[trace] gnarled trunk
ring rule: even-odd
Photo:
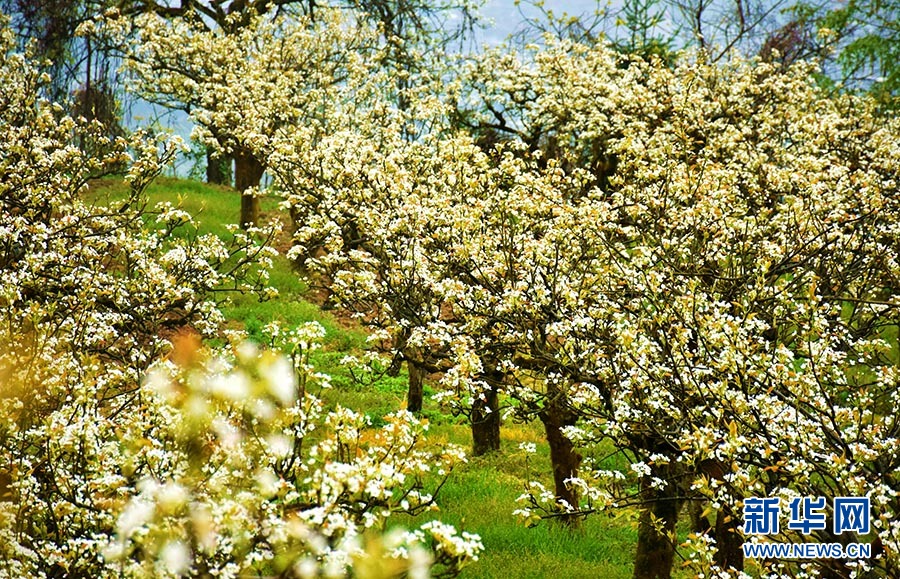
[[[556,498],[560,503],[564,502],[574,508],[579,506],[577,490],[565,481],[577,476],[582,457],[575,449],[573,443],[564,435],[562,428],[575,425],[578,417],[568,408],[564,393],[550,383],[547,393],[547,399],[539,416],[544,426],[546,436],[549,446],[554,482]],[[570,526],[575,527],[579,526],[580,518],[576,515],[561,515],[560,520]]]
[[[743,570],[744,561],[742,545],[743,538],[740,532],[741,521],[729,504],[723,504],[716,514],[713,537],[716,543],[716,552],[714,556],[714,563],[723,569],[733,569],[739,571]],[[706,476],[724,482],[726,473],[731,472],[731,464],[717,459],[706,459],[699,464],[700,471]],[[737,503],[739,499],[735,499],[733,503]]]
[[[500,449],[500,421],[498,387],[503,378],[503,374],[492,370],[482,377],[489,386],[484,392],[485,400],[476,399],[470,416],[473,441],[473,456],[479,456]]]
[[[743,570],[743,538],[739,531],[740,519],[735,515],[730,507],[723,505],[717,514],[715,528],[715,537],[717,550],[714,557],[714,562],[723,569],[731,568],[738,571]]]
[[[238,149],[234,151],[235,169],[235,188],[241,192],[241,205],[240,226],[244,229],[258,225],[259,216],[259,199],[248,190],[259,186],[264,170],[264,166],[248,151],[244,149]]]
[[[641,513],[639,523],[637,548],[635,558],[634,579],[670,579],[675,553],[675,544],[674,535],[681,505],[680,491],[674,481],[672,465],[654,465],[652,475],[668,482],[662,489],[651,486],[652,477],[642,477],[641,482],[641,495],[646,504]]]
[[[422,410],[423,402],[423,386],[426,370],[413,361],[408,359],[407,362],[409,379],[408,381],[407,404],[407,411],[414,413],[418,413]]]
[[[231,186],[231,166],[232,158],[226,155],[214,156],[214,149],[208,147],[206,150],[206,159],[207,163],[206,170],[206,179],[207,183],[214,184]]]

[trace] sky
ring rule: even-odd
[[[523,22],[523,17],[534,18],[540,14],[539,10],[528,4],[521,3],[518,7],[513,0],[487,0],[481,14],[493,22],[493,27],[480,32],[482,42],[489,44],[498,44],[517,29]],[[557,16],[565,13],[571,15],[592,14],[598,7],[598,0],[544,0],[544,9],[550,11]],[[612,4],[619,4],[618,0]]]

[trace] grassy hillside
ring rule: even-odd
[[[465,570],[463,577],[514,577],[629,578],[636,537],[636,512],[620,512],[613,516],[594,516],[575,532],[547,523],[529,529],[518,523],[512,513],[516,506],[515,499],[524,491],[528,470],[541,476],[542,483],[552,488],[548,453],[540,424],[517,424],[507,421],[502,428],[502,452],[474,459],[453,474],[438,496],[440,511],[435,517],[481,536],[486,550],[480,561]],[[371,416],[377,425],[381,416],[405,405],[406,375],[383,378],[370,387],[357,386],[338,362],[347,354],[358,353],[365,343],[365,332],[307,300],[308,288],[286,259],[280,256],[271,275],[271,284],[279,290],[279,298],[261,304],[253,295],[231,295],[223,309],[232,327],[242,327],[258,339],[262,326],[276,320],[288,328],[314,319],[326,328],[325,348],[313,356],[317,369],[332,375],[335,388],[321,394],[331,404],[338,403]],[[239,210],[239,194],[229,189],[194,182],[163,178],[149,188],[150,205],[166,200],[193,214],[204,230],[224,235],[226,224],[236,221]],[[427,399],[423,415],[430,420],[430,441],[437,443],[454,443],[470,447],[470,435],[467,425]],[[91,195],[116,197],[124,191],[121,181],[108,179],[93,183]],[[535,442],[539,452],[526,464],[526,454],[518,448],[520,442]],[[275,200],[265,200],[262,211],[270,215],[277,210]],[[397,519],[397,525],[411,522]]]

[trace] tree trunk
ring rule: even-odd
[[[698,497],[694,497],[687,502],[687,509],[691,524],[691,529],[693,533],[704,535],[710,533],[712,526],[708,518],[703,514],[705,509],[706,501],[702,500]]]
[[[418,413],[422,410],[423,402],[423,382],[427,371],[411,360],[407,360],[409,379],[408,383],[407,404],[407,411],[414,413]]]
[[[538,414],[544,426],[546,436],[549,446],[554,482],[556,499],[560,503],[564,502],[574,508],[578,508],[579,503],[577,490],[565,482],[569,479],[577,476],[582,456],[576,452],[573,443],[563,434],[562,427],[574,425],[577,419],[576,415],[567,408],[564,394],[557,389],[548,387],[548,397],[543,410]],[[570,527],[578,527],[580,520],[579,516],[563,515],[559,519]]]
[[[723,569],[731,568],[738,571],[743,570],[743,551],[742,547],[743,539],[739,531],[740,519],[734,515],[730,507],[723,505],[716,515],[715,534],[717,550],[714,557],[714,562]]]
[[[206,159],[207,163],[206,170],[206,181],[210,184],[214,184],[231,186],[231,157],[226,155],[218,156],[213,156],[214,150],[208,147],[206,151]]]
[[[678,498],[680,492],[673,479],[671,465],[653,466],[652,476],[665,480],[669,483],[661,489],[651,486],[652,477],[645,476],[641,480],[641,494],[646,504],[641,513],[639,523],[637,548],[635,558],[634,579],[670,579],[675,555],[675,542],[673,538],[678,518],[681,502]]]
[[[716,552],[714,556],[714,563],[723,569],[733,568],[738,571],[743,570],[744,559],[742,546],[743,538],[739,530],[741,522],[729,505],[723,504],[716,514],[715,526],[713,534],[716,544]],[[724,482],[726,473],[731,472],[731,465],[718,459],[706,459],[699,464],[700,470],[705,476]]]
[[[500,449],[500,419],[498,390],[496,384],[499,384],[497,374],[493,373],[486,381],[490,386],[485,392],[485,400],[476,399],[472,409],[471,418],[471,426],[473,441],[473,456],[480,456]],[[499,378],[502,380],[502,374]]]
[[[235,188],[241,192],[241,205],[240,226],[245,229],[257,225],[259,216],[259,199],[248,190],[259,186],[264,170],[263,166],[248,150],[239,149],[234,152],[235,168]]]

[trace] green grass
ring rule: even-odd
[[[431,516],[481,536],[485,549],[480,561],[464,570],[463,578],[552,577],[631,578],[637,524],[634,512],[617,512],[614,516],[598,515],[587,519],[580,530],[573,531],[549,522],[528,529],[511,514],[517,508],[516,499],[523,491],[530,473],[551,488],[549,453],[540,424],[505,424],[502,429],[502,451],[485,457],[473,458],[454,472],[437,497],[440,511]],[[269,281],[279,292],[277,299],[261,302],[251,294],[229,296],[222,308],[230,327],[244,328],[253,339],[262,340],[262,327],[274,320],[289,328],[310,321],[317,321],[327,330],[323,348],[311,356],[316,369],[331,375],[334,388],[317,393],[330,405],[340,404],[369,415],[376,427],[382,423],[381,417],[404,406],[407,382],[405,370],[395,377],[384,376],[367,387],[355,382],[340,361],[343,357],[365,348],[365,331],[335,317],[307,299],[308,286],[284,256],[277,258]],[[227,224],[238,221],[240,196],[231,189],[162,177],[148,189],[149,207],[166,200],[192,214],[200,225],[199,232],[227,236]],[[426,400],[422,416],[430,421],[429,440],[436,445],[452,443],[469,448],[472,440],[464,418],[453,416],[430,400],[431,387],[426,385]],[[99,201],[120,198],[126,193],[121,180],[105,179],[93,183],[89,193]],[[520,442],[534,442],[538,450],[527,466],[524,452],[517,449]],[[263,199],[263,217],[277,215],[276,199]],[[414,527],[429,519],[398,517],[391,523]]]
[[[590,516],[580,528],[574,531],[556,523],[546,522],[531,528],[526,527],[513,516],[517,497],[525,490],[526,476],[525,454],[518,449],[518,442],[526,440],[537,443],[538,453],[530,467],[532,472],[541,471],[543,483],[549,485],[549,459],[540,428],[535,425],[505,425],[501,451],[484,457],[471,458],[468,464],[454,472],[438,496],[439,511],[434,517],[481,536],[485,550],[478,563],[466,569],[461,576],[475,578],[542,577],[631,578],[633,553],[636,537],[636,521],[626,513],[615,518],[605,515]],[[469,444],[468,426],[459,425],[442,425],[433,429],[433,439],[439,440],[445,437],[452,442]],[[409,526],[421,524],[421,520],[405,521]]]
[[[222,237],[228,237],[227,226],[238,222],[240,203],[240,194],[229,187],[167,177],[160,177],[147,187],[147,208],[151,209],[158,203],[167,202],[188,212],[200,223],[201,233],[212,233]],[[127,187],[119,177],[107,177],[90,182],[88,195],[100,202],[123,199],[127,194]],[[264,218],[277,211],[278,199],[266,197],[261,200],[261,210]]]

